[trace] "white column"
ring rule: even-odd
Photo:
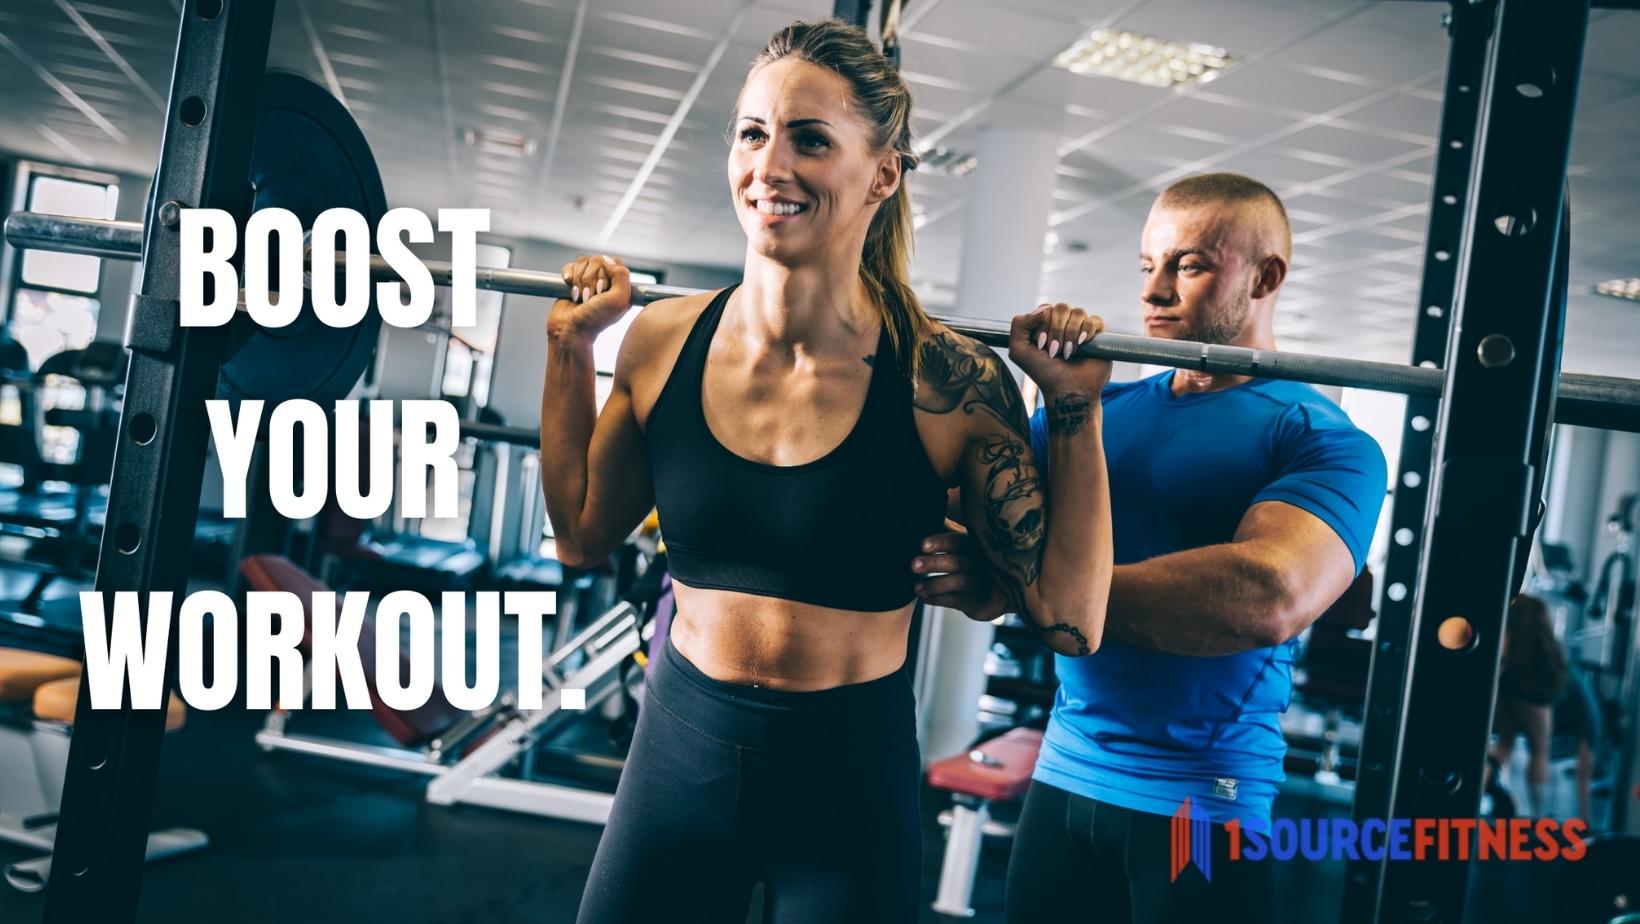
[[[954,314],[966,317],[1005,321],[1036,306],[1043,258],[1043,245],[1052,208],[1059,135],[1053,122],[1059,113],[1011,111],[1007,123],[990,125],[979,132],[975,171],[970,175],[965,229]],[[930,630],[921,656],[930,659],[919,690],[921,744],[925,763],[966,751],[978,734],[977,702],[987,686],[982,663],[994,637],[994,627],[937,607],[925,614]]]
[[[1053,203],[1059,134],[1045,127],[1025,126],[992,127],[981,130],[976,151],[977,167],[971,175],[955,309],[956,314],[967,317],[1006,320],[1035,306],[1043,260],[1043,244]]]

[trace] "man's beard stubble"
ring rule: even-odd
[[[1251,294],[1244,289],[1238,291],[1233,301],[1217,310],[1206,314],[1182,338],[1209,344],[1229,345],[1241,331],[1251,308]]]

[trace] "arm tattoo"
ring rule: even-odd
[[[1067,623],[1058,623],[1054,625],[1043,627],[1031,622],[1031,625],[1045,640],[1054,633],[1063,633],[1067,634],[1076,641],[1078,648],[1077,652],[1078,656],[1086,656],[1092,653],[1085,635],[1077,628]]]
[[[1002,360],[988,347],[940,328],[919,346],[919,371],[914,403],[918,409],[935,414],[946,414],[958,409],[970,414],[977,408],[990,413],[1016,434],[1028,433],[1027,413],[1017,386]]]
[[[1039,473],[1025,461],[1025,444],[1018,437],[994,435],[985,439],[978,448],[981,463],[986,467],[985,510],[988,544],[993,553],[1000,557],[1007,571],[1021,586],[1033,583],[1038,577],[1042,547],[1046,536],[1045,495]]]
[[[1026,601],[1026,588],[1038,580],[1046,537],[1046,492],[1044,482],[1027,458],[1028,413],[1013,377],[996,353],[983,345],[940,328],[920,345],[914,406],[932,414],[987,412],[1008,431],[985,436],[974,449],[984,473],[984,540],[987,566],[1012,611],[1018,614],[1044,639],[1064,633],[1076,642],[1078,655],[1091,653],[1085,634],[1067,622],[1042,627],[1031,618]],[[1082,398],[1084,421],[1088,402]]]
[[[1038,579],[1046,531],[1045,493],[1038,472],[1025,461],[1025,443],[1013,436],[990,436],[979,446],[980,461],[986,468],[985,501],[986,543],[991,554],[991,572],[1012,608],[1044,638],[1062,632],[1076,641],[1080,656],[1091,652],[1085,635],[1074,626],[1064,623],[1041,627],[1029,616],[1024,589]]]
[[[1090,404],[1085,396],[1078,394],[1067,394],[1055,399],[1048,408],[1046,417],[1049,433],[1061,433],[1065,435],[1074,435],[1080,432],[1088,419]]]

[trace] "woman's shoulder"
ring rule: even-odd
[[[984,419],[1001,421],[1022,432],[1027,428],[1025,406],[1011,372],[996,351],[972,337],[960,333],[937,321],[932,321],[919,339],[915,383],[915,404],[918,409],[933,414],[950,414],[960,409],[965,416],[984,411]]]
[[[916,346],[916,380],[918,385],[944,389],[967,383],[974,377],[988,370],[1006,370],[1005,364],[994,350],[974,338],[956,331],[940,321],[931,319],[919,336]]]
[[[996,358],[996,353],[992,349],[973,337],[958,331],[936,318],[929,318],[919,337],[919,348],[924,351],[936,351],[949,354],[970,355],[984,355]]]
[[[679,297],[663,299],[650,303],[635,314],[622,342],[621,358],[633,362],[646,363],[669,352],[675,354],[690,330],[717,293],[708,291]]]

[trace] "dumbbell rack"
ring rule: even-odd
[[[1054,698],[1057,682],[1053,667],[1053,653],[1041,639],[1040,635],[1016,616],[1008,615],[996,628],[995,638],[985,660],[986,686],[980,705],[982,736],[989,737],[1019,726],[1043,729]],[[1012,654],[1005,658],[996,651],[997,645],[1007,648]],[[1012,710],[995,708],[1004,703],[1011,704]]]

